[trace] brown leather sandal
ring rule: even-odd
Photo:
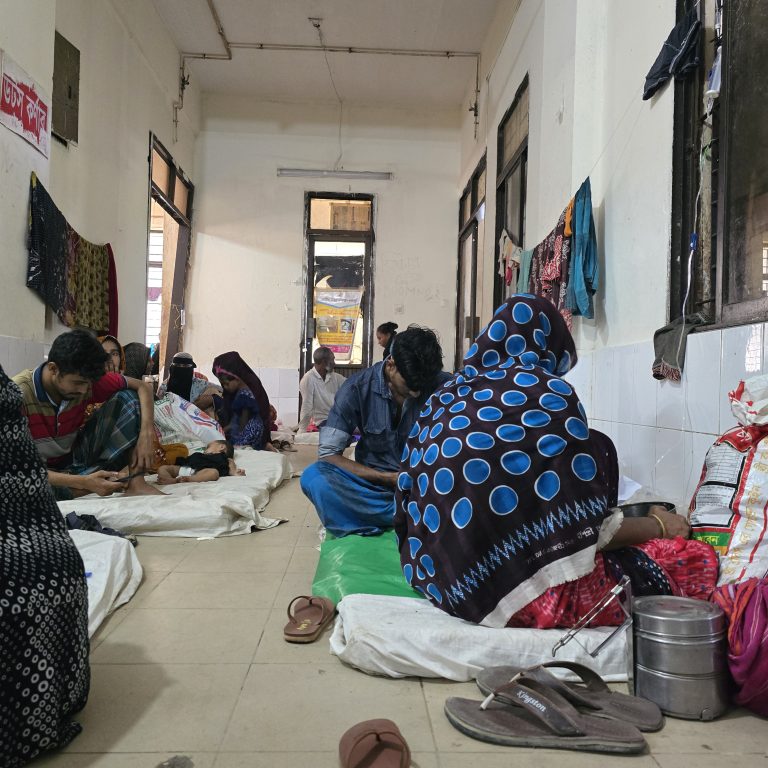
[[[336,612],[335,604],[327,598],[314,596],[298,596],[292,600],[288,607],[287,612],[289,620],[284,629],[284,638],[287,642],[300,643],[310,643],[316,640],[325,628],[333,619]]]
[[[411,755],[408,745],[396,724],[389,719],[374,719],[359,723],[347,730],[341,738],[339,746],[339,755],[342,768],[408,768],[411,764]]]

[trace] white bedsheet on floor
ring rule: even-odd
[[[512,665],[524,667],[552,660],[552,648],[565,630],[515,629],[494,629],[472,624],[448,615],[425,600],[410,598],[357,594],[345,597],[338,605],[339,613],[330,640],[330,651],[344,662],[365,672],[394,678],[415,676],[463,681],[473,680],[481,668],[497,665]],[[626,634],[622,633],[609,643],[597,657],[593,659],[574,639],[558,651],[557,659],[580,662],[592,668],[608,681],[627,681]],[[578,637],[591,650],[612,632],[613,628],[583,630]]]
[[[92,636],[107,616],[116,608],[130,600],[141,583],[143,571],[132,544],[126,539],[88,531],[70,530],[70,535],[83,560],[87,579],[89,604],[88,611],[89,636]]]
[[[92,494],[72,501],[58,502],[63,515],[73,512],[94,515],[104,527],[111,527],[126,533],[158,536],[213,537],[249,533],[255,527],[260,529],[272,527],[280,522],[260,515],[268,504],[271,492],[292,475],[292,469],[288,458],[282,454],[264,451],[237,450],[235,459],[238,466],[246,471],[246,477],[226,477],[209,483],[187,483],[160,487],[166,496],[143,496],[126,498],[118,494],[108,497],[100,497]]]

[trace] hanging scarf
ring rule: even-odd
[[[411,432],[404,451],[396,495],[396,525],[405,579],[446,612],[476,623],[502,628],[514,613],[552,587],[584,576],[594,569],[598,536],[615,500],[614,465],[603,446],[592,442],[584,410],[571,386],[559,377],[576,363],[576,348],[561,316],[548,300],[524,294],[513,296],[504,303],[467,353],[465,368],[431,396]]]

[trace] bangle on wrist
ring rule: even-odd
[[[667,539],[667,531],[665,526],[662,520],[658,515],[652,513],[648,515],[648,516],[656,520],[661,530],[661,538]]]

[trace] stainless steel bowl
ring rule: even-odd
[[[625,518],[636,517],[644,517],[648,515],[652,507],[656,506],[660,506],[671,512],[675,511],[675,506],[673,503],[660,501],[648,501],[629,504],[619,505],[619,507],[623,512]]]

